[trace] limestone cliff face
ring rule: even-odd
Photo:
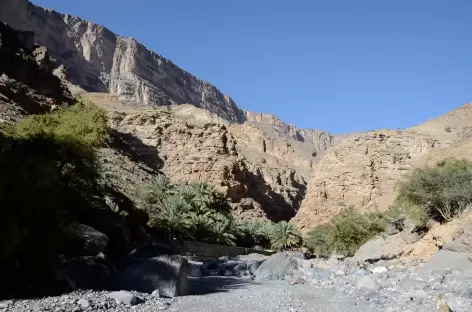
[[[328,221],[343,209],[352,205],[362,211],[386,210],[394,198],[394,186],[414,165],[416,160],[426,155],[435,148],[441,146],[441,142],[430,136],[407,131],[392,131],[386,130],[359,134],[350,137],[328,151],[320,161],[315,165],[312,178],[308,185],[307,194],[294,220],[298,224],[305,230]]]
[[[214,86],[197,78],[189,73],[181,69],[168,60],[144,47],[133,39],[117,35],[104,27],[67,14],[61,14],[54,11],[45,9],[30,3],[26,0],[1,0],[0,5],[0,20],[9,23],[13,28],[21,30],[33,30],[36,34],[36,39],[39,44],[48,47],[52,57],[68,67],[68,75],[72,82],[89,91],[109,92],[137,105],[154,106],[188,103],[206,109],[232,121],[242,121],[244,117],[243,113],[229,97],[225,96]]]
[[[193,118],[186,114],[180,115],[186,106],[178,106],[175,113],[171,108],[155,110],[112,109],[109,113],[110,124],[122,141],[150,167],[161,171],[176,182],[197,181],[204,181],[212,183],[225,192],[231,199],[235,215],[247,219],[258,219],[287,220],[294,216],[305,192],[305,180],[294,169],[289,167],[282,159],[256,151],[237,138],[243,136],[240,131],[245,128],[240,125],[236,126],[222,120],[214,119]],[[146,178],[120,184],[133,188]],[[194,112],[199,110],[194,107],[187,107]],[[118,175],[112,179],[121,179]]]
[[[291,139],[293,143],[287,148],[293,148],[304,158],[310,159],[321,154],[328,148],[340,141],[339,137],[334,137],[324,131],[305,129],[298,129],[294,126],[285,124],[273,115],[246,112],[237,107],[229,96],[225,96],[214,86],[197,78],[158,54],[148,49],[131,38],[123,37],[112,32],[103,26],[66,14],[62,14],[32,4],[26,0],[1,0],[0,5],[0,20],[7,22],[16,29],[34,31],[36,42],[47,47],[52,57],[67,67],[67,78],[73,83],[90,92],[110,93],[132,107],[152,107],[187,103],[207,110],[231,122],[256,124],[259,129],[274,138]]]

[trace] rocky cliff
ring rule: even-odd
[[[405,131],[390,131],[386,130],[364,133],[353,136],[345,140],[337,146],[329,150],[314,168],[312,178],[308,186],[307,194],[294,221],[304,228],[309,228],[325,222],[346,207],[353,206],[363,211],[385,210],[393,199],[393,191],[395,183],[413,166],[414,160],[427,153],[440,144],[440,142],[428,136]]]
[[[245,219],[258,219],[287,220],[294,216],[304,196],[306,185],[304,178],[311,169],[312,161],[307,159],[292,148],[287,148],[294,140],[271,137],[253,124],[234,124],[206,111],[190,105],[177,105],[157,109],[129,108],[117,98],[106,94],[93,94],[85,93],[80,96],[107,109],[111,126],[114,131],[115,142],[116,150],[107,149],[102,151],[102,158],[109,174],[109,178],[127,194],[133,196],[134,188],[160,170],[176,182],[195,181],[203,181],[212,183],[227,194],[231,200],[235,215]],[[131,151],[126,154],[120,146]],[[125,155],[133,155],[131,159]]]
[[[55,66],[49,56],[48,50],[45,47],[34,45],[34,33],[17,31],[0,21],[0,123],[14,123],[26,114],[40,113],[49,111],[55,107],[72,102],[72,98],[69,92],[61,83],[60,79],[53,74],[52,70]]]
[[[312,176],[308,185],[306,197],[303,201],[294,221],[302,227],[308,229],[325,222],[346,207],[351,205],[363,211],[386,210],[392,202],[395,196],[395,184],[402,179],[409,170],[415,167],[434,164],[448,157],[472,159],[472,155],[470,151],[472,130],[470,126],[472,122],[472,105],[467,104],[442,116],[430,120],[404,131],[397,131],[385,130],[353,135],[343,141],[338,145],[327,151],[323,158],[314,166]]]
[[[224,95],[214,86],[197,78],[189,73],[181,69],[165,58],[139,44],[136,40],[117,35],[104,27],[67,14],[61,14],[32,4],[26,0],[1,0],[0,5],[0,20],[9,23],[13,28],[21,30],[33,30],[36,34],[36,39],[39,44],[48,47],[52,57],[68,67],[68,75],[72,82],[89,91],[109,92],[137,105],[154,106],[187,103],[209,110],[229,120],[241,122],[244,118],[244,114],[229,97]]]

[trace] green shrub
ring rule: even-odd
[[[109,131],[106,114],[103,110],[92,104],[78,103],[68,108],[59,110],[55,112],[41,115],[31,115],[21,120],[15,127],[15,133],[18,138],[29,139],[38,137],[43,138],[50,137],[57,141],[62,141],[78,143],[88,146],[99,146],[105,143],[108,137]]]
[[[0,197],[2,202],[0,206],[0,268],[3,282],[8,284],[11,293],[25,287],[31,287],[44,290],[48,287],[45,283],[51,278],[54,260],[68,224],[85,209],[96,207],[103,196],[103,187],[97,159],[91,144],[98,144],[104,140],[106,133],[101,117],[97,119],[100,125],[85,121],[83,125],[72,117],[91,116],[94,109],[88,107],[76,106],[57,113],[27,117],[16,126],[4,127],[0,133]]]
[[[406,180],[398,185],[398,195],[390,211],[390,215],[401,214],[406,214],[416,221],[417,225],[425,225],[428,219],[433,219],[440,222],[444,222],[450,220],[462,212],[472,201],[472,163],[468,161],[451,158],[443,161],[434,167],[427,167],[415,170],[408,176]]]
[[[330,224],[323,224],[318,226],[309,232],[305,238],[304,245],[317,257],[329,257],[333,250],[332,246],[330,244],[330,238],[328,234],[330,230]]]
[[[360,246],[378,234],[384,231],[389,219],[383,214],[374,212],[362,214],[357,211],[351,206],[334,217],[329,223],[321,225],[310,232],[305,239],[305,244],[311,251],[320,256],[326,256],[334,252],[345,255],[353,255]]]

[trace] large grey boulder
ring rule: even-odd
[[[249,260],[251,261],[244,261],[229,259],[228,260],[222,259],[212,259],[204,262],[200,267],[201,275],[206,276],[240,276],[238,277],[246,276],[250,276],[254,274],[263,261]]]
[[[150,258],[159,256],[164,255],[174,254],[173,249],[169,246],[163,243],[157,241],[150,237],[146,237],[148,238],[130,253],[131,256],[139,258]]]
[[[112,264],[108,262],[105,258],[96,256],[98,257],[84,257],[73,259],[65,260],[60,264],[58,266],[56,273],[57,280],[64,281],[64,290],[79,289],[101,289],[106,287],[114,273],[115,269]]]
[[[291,277],[296,269],[303,266],[303,263],[308,261],[303,259],[303,254],[299,252],[280,252],[271,256],[265,261],[255,270],[254,274],[255,280],[261,281],[274,280],[282,280]]]
[[[167,255],[162,255],[158,257],[148,258],[131,258],[121,264],[114,277],[112,287],[121,290],[133,290],[150,294],[157,289],[162,297],[172,297],[185,295],[188,290],[188,264],[187,260],[180,256],[176,255],[171,256]]]
[[[378,291],[379,287],[376,281],[369,275],[362,275],[358,280],[355,287],[361,290],[374,291]]]
[[[472,226],[468,226],[468,227],[461,229],[455,236],[453,240],[447,243],[443,246],[443,250],[458,252],[463,253],[472,253]]]
[[[82,224],[74,224],[70,228],[71,239],[67,242],[68,246],[66,246],[67,250],[72,254],[84,256],[95,256],[101,252],[105,254],[109,240],[108,236],[104,234],[89,226]]]
[[[354,262],[360,263],[365,262],[372,263],[381,260],[389,260],[397,258],[408,250],[407,244],[402,237],[400,233],[394,235],[388,236],[384,235],[380,235],[361,246],[356,253],[353,258]]]
[[[440,270],[447,269],[468,270],[472,270],[472,253],[462,253],[445,250],[440,250],[430,259],[425,264],[421,270]]]

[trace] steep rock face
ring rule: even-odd
[[[197,78],[189,73],[181,69],[168,60],[146,48],[131,38],[126,38],[115,34],[104,27],[67,14],[62,14],[33,5],[26,0],[1,0],[0,5],[0,20],[10,23],[13,28],[21,30],[33,30],[36,34],[36,39],[39,44],[48,47],[53,58],[68,67],[71,81],[89,91],[109,92],[125,100],[147,106],[155,106],[186,103],[190,103],[215,113],[229,120],[241,122],[244,118],[244,114],[229,97],[225,96],[214,86]]]
[[[393,199],[395,183],[402,178],[414,164],[415,160],[425,155],[441,143],[437,140],[428,136],[406,131],[390,131],[386,130],[359,134],[346,139],[337,146],[330,149],[320,161],[315,165],[312,179],[309,183],[306,196],[294,220],[298,224],[303,228],[308,229],[327,221],[346,207],[353,205],[361,211],[380,210],[386,209]]]
[[[322,154],[329,148],[341,142],[343,138],[340,136],[334,136],[329,133],[328,132],[314,129],[298,129],[295,125],[282,122],[278,117],[271,114],[265,114],[245,111],[245,123],[258,128],[263,131],[269,136],[275,138],[282,138],[292,140],[293,149],[299,151],[305,159],[310,159]]]
[[[52,72],[53,65],[46,48],[33,45],[34,38],[34,34],[30,32],[21,32],[13,30],[9,25],[0,22],[0,123],[14,123],[26,114],[39,113],[46,112],[59,105],[66,104],[72,102],[71,96],[58,78]]]
[[[294,216],[305,192],[305,183],[303,177],[279,159],[270,155],[266,155],[266,161],[254,161],[265,157],[237,140],[239,132],[244,126],[230,124],[224,120],[205,118],[201,115],[197,119],[189,116],[188,112],[180,116],[186,105],[170,108],[155,110],[123,109],[114,109],[109,112],[110,124],[121,140],[153,170],[160,170],[176,182],[197,181],[205,181],[214,184],[228,195],[232,201],[235,215],[245,219],[256,219],[267,218],[273,220],[287,220]],[[133,188],[147,178],[140,177],[135,181],[120,184],[129,189],[125,193],[131,193]],[[194,107],[186,107],[193,111],[199,111]]]

